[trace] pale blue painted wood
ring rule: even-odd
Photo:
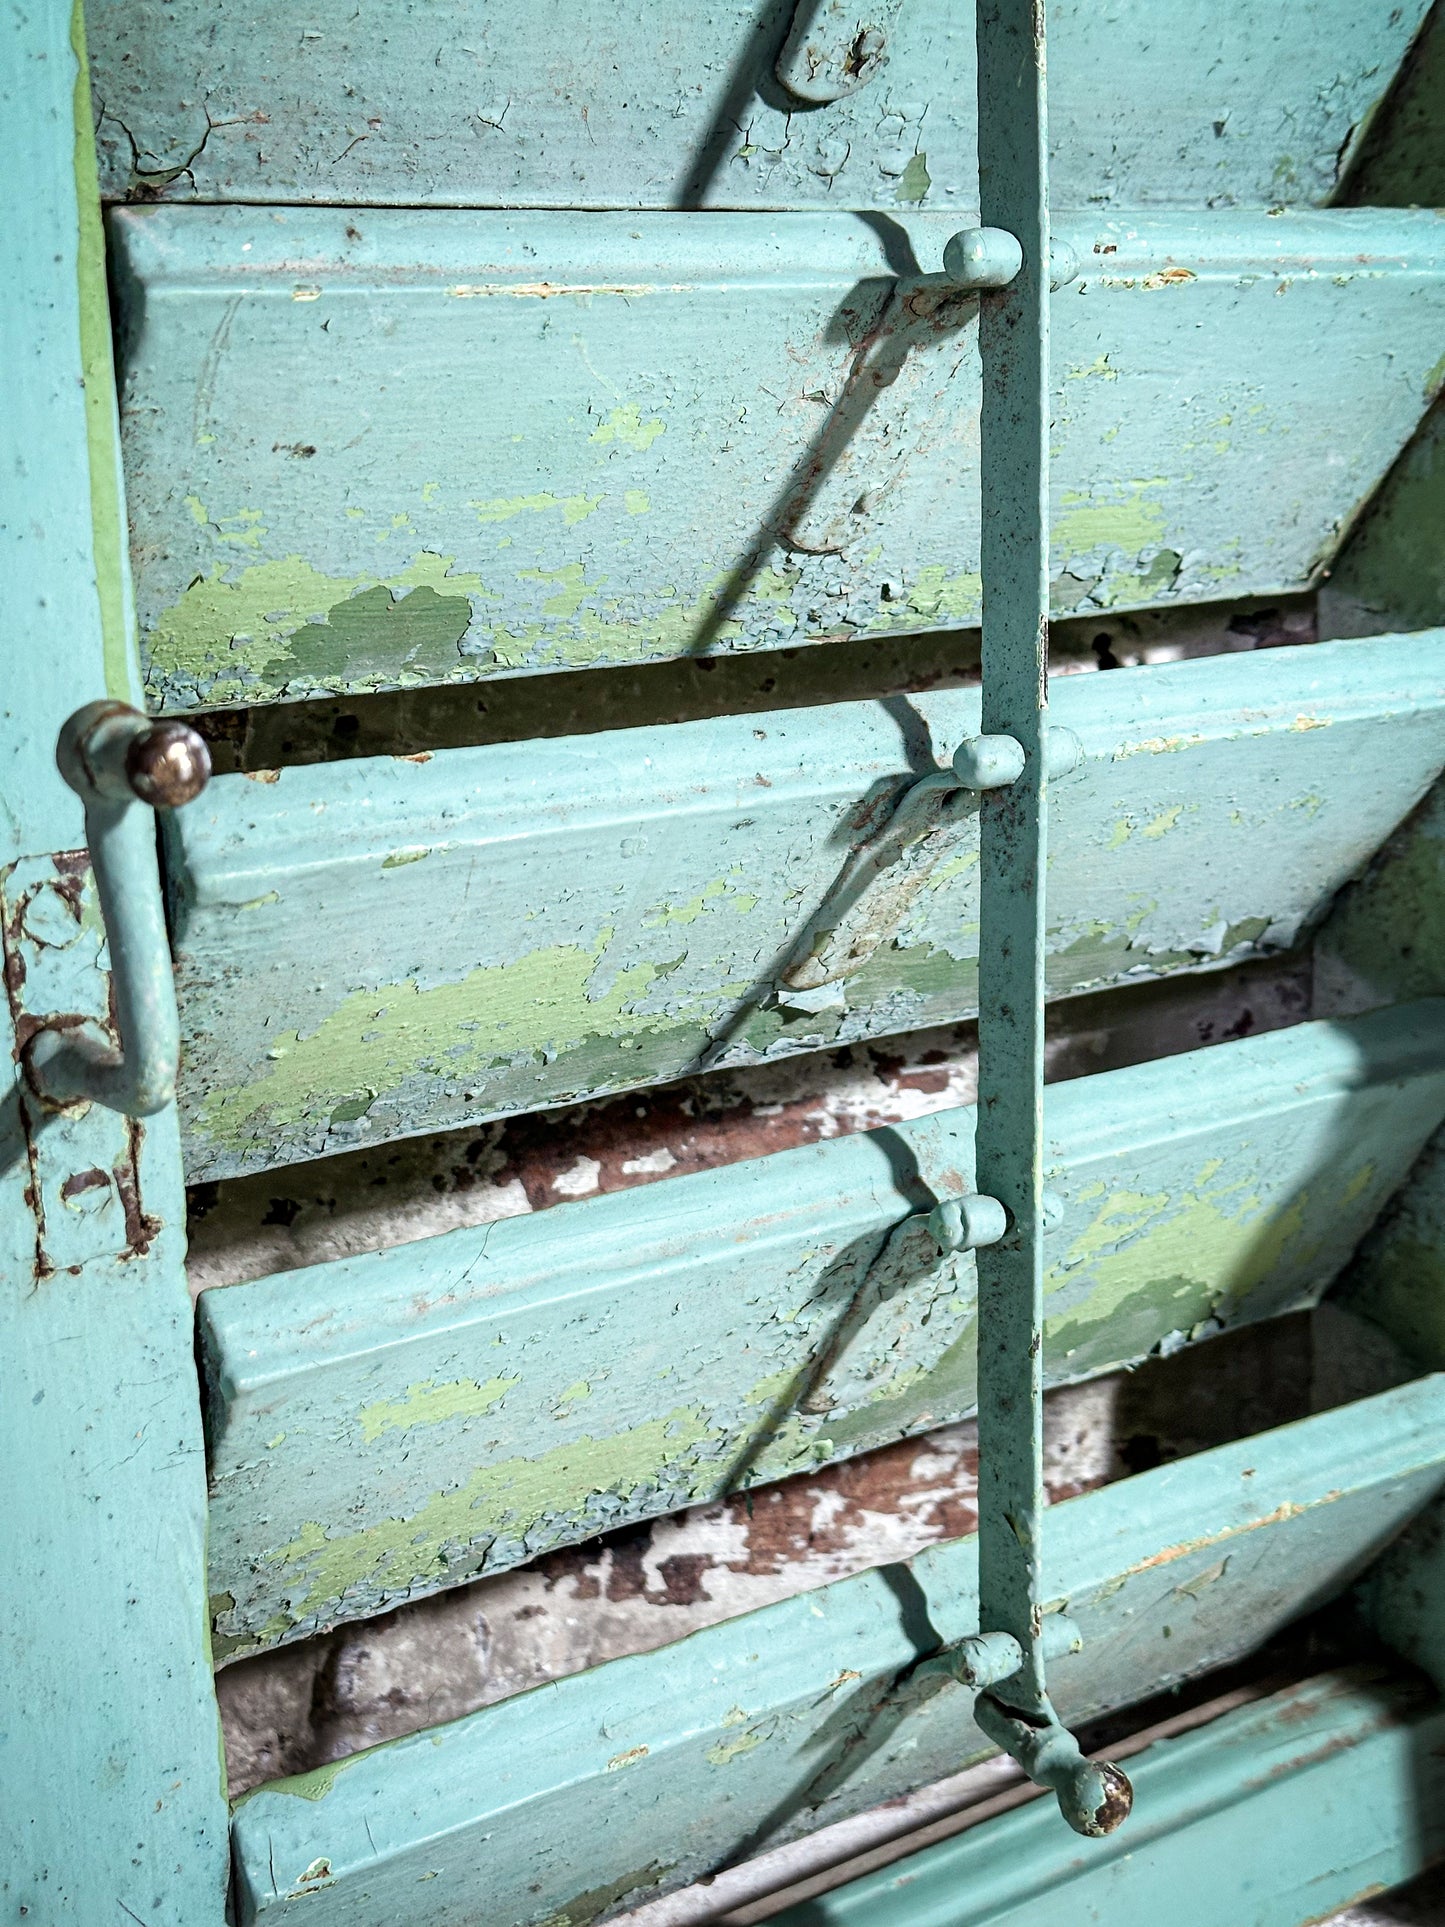
[[[228,0],[223,33],[205,0],[91,0],[93,56],[107,192],[121,197],[133,186],[201,199],[440,202],[489,205],[666,206],[970,206],[976,198],[973,7],[904,0],[884,70],[848,100],[798,113],[771,76],[794,13],[793,0],[600,8],[579,0],[544,0],[525,8],[446,0],[402,11],[370,0],[313,0],[303,19],[277,0]],[[1327,200],[1369,109],[1383,95],[1425,9],[1425,0],[1387,7],[1318,0],[1265,12],[1124,0],[1103,14],[1086,0],[1057,0],[1049,9],[1055,201],[1062,205],[1266,205]]]
[[[978,614],[976,302],[936,278],[957,215],[655,215],[149,208],[114,216],[126,337],[126,461],[150,699],[170,709],[764,647],[972,623]],[[1445,332],[1445,230],[1431,212],[1077,215],[1055,223],[1084,268],[1053,300],[1052,596],[1055,615],[1294,590],[1312,581],[1419,421]]]
[[[201,1299],[201,1336],[211,1390],[211,1572],[218,1650],[233,1655],[362,1615],[610,1529],[964,1417],[976,1405],[974,1260],[895,1246],[869,1279],[892,1228],[912,1212],[974,1188],[974,1112],[961,1110],[212,1292]],[[1083,1378],[1190,1340],[1314,1301],[1342,1266],[1445,1112],[1445,1002],[1429,1002],[1344,1025],[1318,1024],[1050,1087],[1045,1176],[1066,1210],[1045,1241],[1046,1377],[1055,1383]]]
[[[1225,1715],[1199,1730],[1158,1742],[1130,1763],[1139,1809],[1127,1836],[1083,1851],[1061,1834],[1047,1808],[1037,1802],[775,1916],[777,1927],[1036,1927],[1045,1907],[1050,1927],[1153,1927],[1162,1917],[1189,1927],[1306,1927],[1358,1900],[1367,1903],[1430,1865],[1445,1848],[1445,1716],[1419,1684],[1364,1668],[1319,1676]]]
[[[953,1771],[990,1750],[970,1720],[965,1689],[907,1687],[913,1661],[976,1629],[975,1542],[969,1538],[707,1629],[670,1648],[606,1665],[247,1797],[233,1820],[241,1922],[300,1918],[317,1927],[387,1927],[421,1907],[431,1927],[594,1920],[610,1909],[696,1877],[764,1842],[777,1842]],[[1081,1624],[1085,1646],[1054,1669],[1061,1711],[1075,1721],[1239,1655],[1343,1584],[1441,1484],[1445,1385],[1435,1379],[1151,1472],[1052,1509],[1044,1556],[1049,1594]],[[1070,1838],[1050,1815],[1052,1843]],[[1108,1850],[1073,1843],[1075,1856]],[[1123,1849],[1149,1837],[1121,1834]]]
[[[842,988],[842,1007],[812,1011],[775,1003],[772,986],[803,931],[911,773],[932,769],[980,725],[977,692],[954,692],[394,759],[379,758],[220,780],[169,825],[185,1054],[182,1089],[190,1175],[210,1177],[681,1075],[723,1052],[738,1061],[954,1019],[976,1008],[977,843],[971,812],[914,848],[895,933]],[[1050,716],[1082,738],[1083,766],[1054,784],[1052,862],[1048,878],[1049,990],[1056,996],[1289,946],[1420,796],[1445,761],[1445,636],[1429,635],[1263,653],[1056,680]]]
[[[78,11],[50,4],[9,10],[0,24],[0,171],[7,193],[0,355],[8,381],[0,423],[0,517],[8,611],[0,753],[0,870],[8,998],[0,1009],[6,1071],[0,1091],[0,1425],[5,1555],[0,1570],[0,1887],[5,1917],[35,1927],[91,1927],[133,1919],[154,1927],[222,1927],[228,1866],[226,1815],[204,1611],[205,1495],[198,1391],[183,1262],[184,1201],[174,1112],[133,1133],[106,1111],[42,1123],[22,1094],[13,1060],[19,1025],[36,1014],[106,1009],[100,940],[84,862],[80,805],[53,767],[59,724],[82,697],[135,694],[104,274]]]

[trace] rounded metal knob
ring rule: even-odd
[[[73,713],[62,729],[57,747],[57,764],[67,784],[89,804],[100,801],[115,805],[137,800],[153,808],[175,809],[193,800],[205,787],[211,775],[211,760],[205,740],[185,722],[152,719],[129,705],[104,698]]]
[[[943,256],[943,271],[946,278],[961,289],[977,291],[1000,289],[1008,286],[1021,272],[1024,252],[1017,238],[1005,230],[994,228],[973,228],[958,231],[946,243]]]
[[[1058,1788],[1058,1800],[1063,1815],[1073,1829],[1087,1837],[1103,1837],[1117,1830],[1129,1816],[1133,1802],[1133,1784],[1120,1768],[1110,1763],[1082,1761],[1068,1783]]]
[[[156,808],[173,809],[192,801],[204,789],[211,775],[211,760],[207,744],[194,729],[181,722],[169,721],[156,724],[132,740],[125,754],[125,771],[129,786],[138,799]]]

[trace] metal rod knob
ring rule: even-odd
[[[982,291],[1007,287],[1015,280],[1022,268],[1023,255],[1020,243],[1012,233],[999,228],[969,228],[955,233],[946,244],[943,257],[943,271],[946,278],[960,289]]]
[[[133,1117],[154,1115],[173,1101],[179,1062],[179,1025],[157,859],[152,811],[180,807],[200,794],[212,771],[204,739],[182,722],[157,722],[121,702],[99,701],[78,710],[61,729],[56,762],[65,781],[84,801],[87,840],[107,936],[119,1050],[88,1020],[72,1015],[49,1019],[30,1036],[21,1060],[32,1091],[51,1109],[92,1101]]]

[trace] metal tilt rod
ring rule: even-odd
[[[1009,1218],[1006,1236],[977,1252],[978,1288],[980,1662],[975,1719],[1038,1782],[1054,1789],[1068,1823],[1084,1835],[1108,1834],[1128,1816],[1133,1791],[1121,1770],[1085,1760],[1072,1734],[1059,1722],[1047,1694],[1041,1589],[1042,1463],[1044,905],[1049,773],[1045,747],[1047,695],[1050,224],[1048,204],[1045,33],[1042,0],[979,0],[977,15],[980,192],[983,229],[1002,229],[1019,242],[1023,265],[1005,287],[980,294],[982,544],[982,729],[985,737],[1010,737],[1023,749],[1022,769],[1013,781],[980,791],[981,895],[977,1189],[1003,1202]],[[1023,1663],[999,1678],[997,1654],[1016,1643]]]

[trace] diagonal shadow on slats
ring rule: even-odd
[[[978,296],[958,289],[941,274],[924,273],[906,229],[886,214],[861,212],[854,215],[878,236],[893,278],[871,277],[857,282],[837,308],[823,339],[852,346],[839,393],[767,508],[752,539],[712,598],[712,606],[687,645],[688,655],[707,655],[773,553],[819,555],[843,553],[844,544],[810,542],[801,531],[805,518],[883,393],[899,379],[910,353],[930,343],[957,335],[977,320]]]
[[[906,779],[885,778],[873,786],[844,818],[831,840],[844,844],[844,854],[834,878],[822,895],[810,902],[731,1013],[713,1027],[686,1075],[696,1075],[721,1066],[755,1017],[770,1003],[783,972],[796,960],[812,931],[841,920],[857,903],[875,879],[856,873],[854,859],[862,845],[885,824],[913,782],[940,769],[928,720],[906,696],[879,698],[880,706],[898,726],[909,775]],[[800,1036],[794,1045],[775,1052],[778,1056],[826,1047],[830,1040],[821,1036]]]

